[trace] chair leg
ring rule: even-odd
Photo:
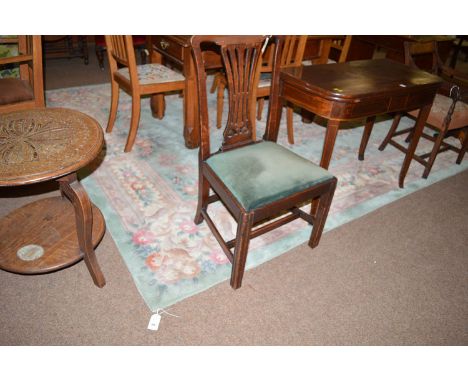
[[[119,99],[119,88],[118,83],[112,80],[111,83],[111,103],[110,107],[108,123],[107,125],[106,132],[109,133],[112,131],[116,118]]]
[[[262,97],[258,99],[257,116],[257,120],[261,121],[263,111],[264,103],[264,98]]]
[[[220,77],[222,74],[218,72],[218,73],[215,74],[214,79],[212,85],[210,89],[210,93],[214,93],[219,85],[220,83]]]
[[[425,169],[422,176],[425,180],[427,178],[430,172],[434,162],[438,153],[443,140],[445,137],[445,133],[441,132],[440,132],[437,137],[435,141],[434,145],[429,158],[425,167]]]
[[[241,219],[238,223],[238,226],[236,238],[236,243],[234,251],[234,255],[231,274],[230,284],[233,289],[237,289],[241,287],[245,266],[248,250],[250,239],[250,235],[253,223],[253,213],[245,213],[241,215]]]
[[[288,141],[290,144],[294,144],[294,140],[293,121],[293,108],[289,106],[288,105],[286,109],[287,111],[287,129]]]
[[[140,117],[141,103],[139,94],[132,94],[132,108],[131,121],[130,128],[125,147],[124,152],[131,152],[136,136]]]
[[[95,51],[99,66],[101,70],[104,70],[104,48],[102,47],[96,46],[95,49]]]
[[[414,134],[414,129],[410,131],[405,139],[405,142],[408,143],[410,142]]]
[[[309,247],[314,248],[319,244],[327,218],[328,214],[333,198],[336,187],[336,179],[330,183],[328,192],[324,194],[319,197],[318,205],[313,201],[311,204],[311,211],[315,218],[310,238],[308,243]],[[316,210],[316,212],[313,211]]]
[[[398,126],[401,119],[402,114],[398,113],[400,114],[395,115],[392,125],[388,132],[386,137],[385,138],[382,142],[378,149],[382,152],[390,141]]]
[[[224,103],[224,96],[225,84],[221,81],[218,80],[217,89],[218,89],[217,94],[217,121],[216,125],[218,129],[221,128],[222,122],[222,118]]]
[[[206,208],[208,204],[209,190],[209,184],[203,174],[201,169],[199,169],[199,180],[198,199],[198,203],[196,212],[194,220],[194,223],[198,225],[202,223],[204,219],[202,214],[202,210]]]
[[[141,63],[143,65],[145,65],[147,61],[147,54],[145,48],[141,48],[143,49],[140,49],[140,53]]]
[[[460,164],[462,161],[466,151],[467,151],[468,147],[468,128],[465,128],[464,135],[464,136],[459,154],[456,161],[457,164]]]

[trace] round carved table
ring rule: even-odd
[[[105,279],[101,271],[95,255],[94,249],[99,243],[105,233],[105,221],[99,209],[91,203],[87,194],[77,178],[76,171],[87,165],[100,154],[103,144],[103,135],[101,127],[93,118],[74,110],[59,108],[40,108],[0,114],[0,186],[13,186],[26,185],[55,179],[59,183],[61,196],[43,199],[26,205],[10,213],[0,220],[0,268],[12,272],[22,274],[38,274],[52,272],[72,265],[84,258],[85,262],[95,284],[99,287],[105,286]]]

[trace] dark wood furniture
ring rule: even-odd
[[[411,110],[417,108],[421,109],[416,126],[415,135],[403,164],[400,174],[399,185],[403,187],[405,176],[435,95],[441,83],[441,78],[393,61],[384,60],[372,60],[356,61],[330,65],[314,65],[298,68],[281,70],[278,87],[279,106],[287,100],[328,120],[327,128],[320,165],[325,168],[329,166],[337,133],[341,121],[363,118],[367,118],[358,158],[363,159],[365,148],[374,124],[375,116],[384,113]],[[265,138],[276,141],[278,132],[282,108],[277,106],[272,116],[273,127]]]
[[[440,36],[435,35],[431,36],[417,35],[355,35],[352,40],[348,55],[348,61],[355,60],[372,59],[376,49],[383,49],[386,53],[386,58],[404,63],[404,41],[415,42],[419,42],[436,41],[441,59],[445,62],[449,57],[454,38],[451,36]],[[430,56],[421,56],[418,60],[417,64],[421,69],[430,70],[431,60]]]
[[[303,59],[304,51],[307,40],[307,36],[303,35],[304,36],[286,36],[280,59],[280,68],[294,68],[301,67]],[[271,81],[272,63],[270,59],[266,66],[263,66],[259,72],[259,77],[258,86],[256,91],[256,95],[258,102],[257,119],[260,120],[261,118],[265,97],[269,97],[271,92]],[[287,119],[287,124],[288,140],[291,144],[294,143],[293,128],[293,107],[290,105],[286,105]],[[262,78],[262,73],[267,73],[267,78]]]
[[[121,88],[129,94],[132,98],[131,122],[128,136],[124,151],[129,152],[132,148],[135,141],[139,123],[141,108],[141,97],[145,95],[175,91],[180,91],[185,89],[185,79],[183,75],[163,65],[155,63],[153,64],[137,65],[135,55],[132,36],[128,35],[105,35],[111,78],[111,104],[109,118],[106,132],[110,133],[113,128],[116,117],[119,97],[119,88]]]
[[[303,58],[304,60],[304,64],[323,64],[331,62],[343,62],[347,61],[348,52],[351,44],[352,36],[350,35],[346,36],[338,35],[311,35],[313,36],[308,36]]]
[[[87,36],[83,35],[61,35],[63,36],[45,35],[43,39],[44,59],[63,58],[82,58],[87,66],[89,62],[89,54],[87,42]]]
[[[186,147],[191,148],[195,148],[199,146],[199,128],[196,78],[191,43],[191,36],[183,35],[161,35],[151,37],[151,43],[149,47],[151,62],[156,63],[163,63],[181,70],[185,78],[184,101],[184,138]],[[216,47],[213,46],[203,53],[206,67],[208,69],[218,69],[222,67],[221,58]],[[153,115],[161,119],[164,114],[164,97],[161,95],[152,96],[151,106],[153,111]]]
[[[417,68],[415,60],[420,55],[429,55],[433,58],[431,72],[444,78],[444,83],[436,96],[427,120],[427,125],[437,132],[436,136],[430,135],[423,132],[421,136],[434,142],[434,146],[430,152],[420,155],[413,153],[412,158],[424,166],[423,178],[427,178],[439,152],[450,150],[458,153],[456,163],[460,165],[468,146],[468,105],[464,102],[468,102],[468,75],[444,65],[438,54],[436,42],[405,42],[405,63],[413,68]],[[402,114],[398,113],[395,117],[392,125],[386,137],[378,149],[383,151],[388,143],[405,153],[407,152],[407,148],[395,141],[393,137],[408,133],[407,142],[412,138],[414,127],[397,131]],[[444,140],[450,136],[461,136],[461,147],[457,147]],[[408,114],[415,119],[418,114],[419,110],[410,110]]]
[[[15,67],[19,68],[19,78],[0,78],[0,112],[6,112],[34,107],[45,107],[43,79],[41,36],[21,35],[14,38],[0,38],[0,44],[13,44],[18,46],[18,56],[13,56],[0,58],[0,69]]]
[[[258,65],[256,96],[258,104],[256,116],[258,120],[261,120],[264,104],[264,99],[270,95],[271,87],[271,78],[274,48],[273,44],[269,44],[264,50],[262,57],[262,65]],[[302,64],[303,55],[307,39],[306,35],[300,36],[286,36],[280,60],[280,64],[281,68],[287,68],[300,67]],[[220,128],[224,102],[224,90],[227,85],[227,79],[223,72],[215,75],[218,79],[217,106],[217,127]],[[294,143],[293,133],[293,110],[292,106],[286,105],[287,115],[287,123],[288,139],[290,143]],[[256,139],[255,119],[252,119],[253,124],[253,139]],[[255,111],[255,105],[252,105],[252,111]]]
[[[318,245],[336,186],[336,178],[326,171],[274,142],[262,141],[254,142],[252,130],[255,79],[257,70],[256,66],[261,60],[261,49],[265,39],[261,36],[193,36],[192,44],[198,77],[198,95],[200,114],[201,138],[199,157],[199,198],[195,221],[196,225],[205,220],[232,265],[230,285],[235,289],[241,287],[250,239],[260,235],[298,218],[301,218],[314,225],[308,245],[313,248]],[[222,146],[218,152],[212,153],[210,145],[205,64],[202,54],[202,45],[207,41],[219,45],[225,66],[225,71],[229,89],[229,113]],[[216,227],[208,213],[209,204],[220,200],[238,223],[236,238],[226,242]],[[280,39],[275,38],[273,78],[279,76],[279,63],[282,45]],[[315,199],[316,206],[310,215],[299,209],[304,203]],[[277,86],[277,81],[273,80],[273,87]],[[210,189],[214,192],[210,196]]]
[[[457,35],[456,38],[457,40],[453,42],[453,52],[452,56],[450,60],[450,67],[455,68],[458,58],[459,53],[461,52],[465,54],[465,62],[468,61],[468,36],[466,35]]]
[[[89,198],[77,178],[76,172],[94,160],[101,151],[103,143],[103,133],[98,123],[90,117],[74,110],[39,108],[0,114],[0,187],[8,187],[33,184],[54,179],[59,183],[62,196],[43,199],[29,204],[12,212],[0,220],[0,268],[11,272],[23,274],[40,274],[54,271],[70,266],[83,258],[95,284],[99,287],[105,286],[105,280],[97,261],[94,250],[104,235],[105,223],[100,210],[90,202]]]

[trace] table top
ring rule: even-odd
[[[354,61],[337,64],[327,64],[304,66],[297,68],[281,69],[281,78],[292,84],[296,83],[304,90],[313,92],[326,99],[341,101],[358,101],[360,97],[375,96],[379,94],[404,93],[404,89],[410,89],[415,86],[422,87],[431,87],[442,82],[442,79],[424,71],[418,70],[397,62],[385,59],[369,60]]]
[[[85,114],[74,110],[61,108],[37,108],[0,114],[0,186],[13,186],[34,183],[57,178],[76,171],[95,159],[100,152],[104,141],[102,129],[97,121]]]

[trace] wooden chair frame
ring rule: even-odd
[[[106,132],[111,133],[116,119],[119,96],[119,87],[132,96],[132,109],[130,129],[124,151],[127,152],[131,151],[136,137],[139,123],[141,108],[141,97],[147,95],[162,93],[185,89],[185,80],[158,83],[144,84],[139,83],[138,73],[132,37],[131,35],[105,35],[111,78],[111,104],[109,118]],[[128,68],[130,80],[117,71],[119,65]]]
[[[28,81],[33,91],[34,97],[30,100],[12,103],[10,104],[0,105],[0,112],[7,112],[45,106],[45,102],[43,78],[41,35],[21,35],[15,38],[0,38],[0,44],[18,44],[18,56],[13,56],[0,58],[0,66],[11,64],[19,64],[20,79]]]
[[[430,41],[422,43],[404,42],[405,63],[415,68],[418,68],[414,60],[414,55],[423,54],[432,54],[432,64],[431,73],[441,76],[445,81],[440,89],[439,93],[450,97],[453,100],[447,114],[444,119],[442,126],[427,125],[438,132],[437,136],[433,136],[423,132],[421,136],[435,143],[433,148],[430,152],[419,155],[413,153],[413,159],[425,167],[422,178],[427,178],[431,170],[438,153],[449,150],[456,152],[458,155],[455,163],[460,164],[468,147],[468,126],[461,127],[450,131],[450,125],[457,102],[466,102],[468,87],[464,88],[463,85],[468,85],[468,76],[449,67],[444,65],[438,54],[436,41]],[[398,135],[408,134],[406,140],[407,144],[411,139],[415,127],[412,127],[398,131],[397,130],[402,114],[398,113],[394,118],[392,125],[383,141],[379,147],[380,152],[384,150],[389,143],[399,150],[405,153],[407,152],[407,148],[392,139]],[[460,149],[444,141],[447,136],[459,134],[461,145]]]
[[[284,45],[280,62],[281,68],[299,67],[302,65],[302,61],[307,41],[307,34],[300,36],[285,36]],[[213,87],[216,85],[218,90],[217,97],[217,127],[220,128],[222,118],[224,102],[224,90],[227,84],[224,74],[216,75]],[[256,80],[258,84],[263,73],[272,73],[272,65],[274,45],[270,44],[266,49],[262,59],[262,65],[258,65],[258,71]],[[263,111],[265,98],[269,96],[271,91],[271,86],[256,86],[256,95],[254,102],[258,101],[258,104],[256,116],[257,120],[261,120]],[[288,140],[291,144],[294,143],[293,132],[293,107],[286,104],[287,114],[287,124]],[[254,140],[256,131],[254,128]]]
[[[246,211],[233,194],[207,163],[209,158],[220,153],[246,146],[258,144],[253,137],[252,109],[255,99],[256,77],[258,73],[257,66],[261,59],[261,49],[266,38],[259,36],[193,36],[192,41],[197,77],[200,118],[199,183],[199,196],[197,209],[194,221],[198,224],[205,220],[232,265],[230,284],[234,290],[241,287],[250,239],[261,235],[300,217],[313,225],[309,246],[313,248],[318,245],[330,206],[336,185],[336,177],[261,207]],[[207,102],[206,77],[201,46],[203,42],[215,43],[220,46],[230,90],[229,95],[229,113],[222,146],[218,152],[212,154],[210,146],[208,109]],[[238,224],[236,238],[226,242],[208,214],[208,205],[221,200]],[[277,91],[279,84],[279,61],[283,38],[275,37],[276,48],[274,53],[273,68],[272,91]],[[310,214],[303,212],[298,206],[314,201]],[[270,109],[278,106],[277,96],[270,104]],[[283,217],[256,228],[260,224],[279,216]],[[249,57],[244,61],[235,57]],[[266,137],[268,137],[269,125],[268,121]],[[210,196],[210,188],[213,192]]]

